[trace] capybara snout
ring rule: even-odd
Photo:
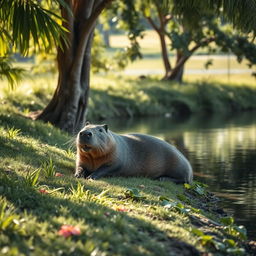
[[[85,130],[83,130],[79,132],[79,134],[78,139],[80,143],[89,143],[93,134],[91,131]]]

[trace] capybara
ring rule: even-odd
[[[155,137],[143,134],[129,134],[119,135],[109,130],[107,125],[96,125],[87,123],[83,129],[78,133],[76,142],[77,146],[77,155],[75,177],[84,177],[93,179],[97,179],[108,176],[141,176],[153,178],[166,178],[178,183],[191,183],[193,178],[192,168],[189,162],[182,153],[173,146],[166,142]]]

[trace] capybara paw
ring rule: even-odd
[[[74,177],[79,178],[83,178],[84,176],[85,175],[81,172],[76,172],[74,175]]]

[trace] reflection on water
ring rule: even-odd
[[[165,118],[120,120],[114,120],[108,121],[112,130],[119,133],[136,132],[150,134],[161,138],[177,146],[189,159],[193,167],[196,179],[209,185],[210,189],[223,199],[223,205],[226,210],[235,217],[237,223],[245,225],[251,238],[256,238],[256,139],[256,113],[249,112],[235,117],[219,116],[199,116],[193,117],[187,120],[174,120]]]

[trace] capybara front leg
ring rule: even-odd
[[[77,178],[85,178],[89,176],[90,174],[90,172],[89,172],[85,169],[84,168],[79,166],[78,168],[77,166],[74,176]]]

